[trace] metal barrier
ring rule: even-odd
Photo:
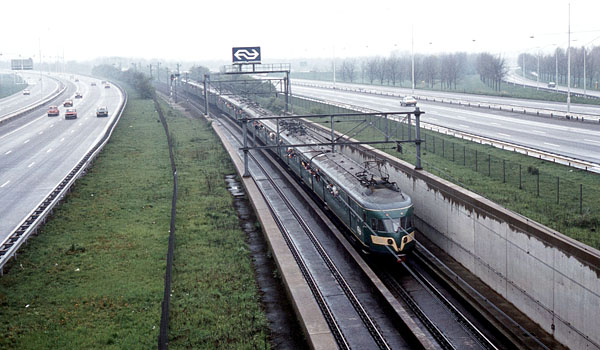
[[[115,127],[118,122],[127,103],[127,94],[121,87],[115,84],[123,94],[124,98],[123,102],[119,108],[117,114],[103,136],[98,142],[63,179],[17,227],[0,245],[0,275],[2,275],[5,264],[13,257],[15,257],[20,246],[27,241],[29,237],[39,229],[44,223],[54,208],[62,199],[71,188],[77,179],[82,176],[88,166],[99,153],[108,141]]]
[[[173,261],[175,232],[176,209],[178,190],[177,172],[173,152],[172,140],[168,129],[168,125],[161,107],[156,97],[154,97],[155,108],[158,113],[167,137],[171,166],[174,181],[173,190],[170,227],[167,254],[167,264],[165,274],[165,283],[163,300],[161,304],[161,317],[159,330],[158,345],[158,350],[164,350],[168,349],[168,329],[170,306],[170,299]]]
[[[63,94],[66,89],[66,87],[63,83],[56,79],[55,80],[59,82],[59,86],[55,90],[50,96],[42,100],[36,102],[28,106],[22,108],[12,113],[2,117],[0,117],[0,124],[8,122],[14,119],[22,116],[37,109],[58,97]]]
[[[490,145],[500,149],[512,151],[545,160],[596,173],[600,173],[600,164],[593,163],[583,160],[567,157],[541,150],[502,141],[490,138],[468,133],[450,128],[431,123],[421,121],[421,128],[434,131],[459,138],[486,145]],[[293,96],[293,98],[300,99],[316,103],[327,104],[341,108],[368,113],[369,112],[380,112],[374,110],[362,107],[339,103],[313,98],[298,96]]]
[[[569,120],[573,120],[585,122],[593,122],[600,123],[600,115],[579,113],[572,113],[568,114],[564,111],[540,108],[531,108],[517,105],[488,103],[458,99],[434,97],[425,95],[413,95],[418,100],[442,103],[453,104],[461,106],[489,109],[549,117],[559,117]],[[336,90],[355,92],[401,98],[406,94],[383,91],[374,89],[352,88],[337,86]],[[301,83],[295,82],[294,85],[319,88],[329,88],[331,87],[317,84]]]

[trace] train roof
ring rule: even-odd
[[[366,186],[362,184],[357,174],[366,170],[363,165],[356,162],[347,156],[339,152],[331,153],[330,146],[307,146],[295,148],[297,151],[303,154],[305,158],[309,159],[313,168],[318,168],[321,173],[331,180],[335,182],[335,185],[354,198],[361,206],[374,210],[383,210],[402,209],[408,207],[412,204],[411,198],[399,189],[395,190],[390,186]],[[312,143],[315,139],[309,136],[284,132],[280,134],[283,139],[292,144],[297,143]]]

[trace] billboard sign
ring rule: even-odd
[[[234,64],[253,63],[260,63],[261,59],[260,47],[234,47],[232,50],[233,62]]]
[[[33,68],[33,60],[30,58],[26,59],[12,59],[11,62],[11,69],[14,70],[32,70]]]

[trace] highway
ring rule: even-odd
[[[101,138],[124,98],[116,87],[104,88],[97,79],[78,77],[80,82],[66,81],[67,91],[59,100],[73,99],[78,114],[78,118],[73,120],[65,120],[64,115],[65,109],[61,104],[59,108],[61,113],[59,117],[47,117],[46,108],[39,109],[15,121],[0,126],[0,209],[0,243],[7,237],[71,170],[89,150]],[[109,110],[109,118],[97,118],[95,113],[97,106],[106,105]],[[83,93],[83,99],[73,98],[76,91]],[[91,86],[92,81],[96,82],[98,86]]]
[[[517,84],[522,84],[533,87],[537,87],[537,81],[532,80],[528,79],[516,74],[515,69],[509,71],[505,80]],[[586,95],[600,98],[600,91],[588,89],[585,92]],[[571,93],[584,94],[584,90],[585,89],[571,87]],[[565,86],[557,85],[556,89],[565,93],[567,92],[568,88]],[[546,83],[540,82],[538,87],[546,87]],[[573,104],[572,107],[572,112],[573,110]]]
[[[30,90],[30,95],[24,95],[20,92],[0,99],[0,120],[7,115],[15,112],[18,110],[33,104],[45,98],[49,97],[52,93],[56,91],[59,86],[59,82],[55,77],[51,77],[34,71],[20,71],[16,73],[29,83],[27,88]],[[1,70],[0,74],[10,74],[14,73],[13,71]]]
[[[439,103],[419,102],[419,108],[427,113],[422,116],[423,121],[468,133],[516,144],[595,163],[600,165],[600,125],[539,117],[507,112],[464,107]],[[378,111],[412,111],[412,107],[401,107],[398,98],[337,90],[292,85],[293,94],[365,107]]]
[[[448,92],[424,90],[416,89],[414,95],[417,96],[422,96],[460,100],[475,103],[487,103],[511,105],[511,106],[546,109],[567,112],[566,97],[564,103],[502,97],[497,96],[477,95],[467,94],[455,92]],[[404,88],[385,86],[348,83],[342,83],[336,82],[335,86],[339,89],[348,89],[368,91],[379,91],[387,93],[393,93],[401,95],[413,95],[411,88]],[[292,79],[292,91],[296,93],[296,86],[309,85],[314,85],[332,88],[333,82],[302,79]],[[573,104],[571,106],[571,112],[578,113],[596,115],[600,115],[600,106]],[[536,86],[534,81],[532,86]],[[595,93],[600,96],[600,92]],[[584,91],[580,89],[582,94]]]

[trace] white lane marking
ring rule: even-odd
[[[26,144],[31,141],[29,139],[25,141],[24,144]]]
[[[1,188],[5,187],[9,182],[10,184],[10,180],[4,183],[5,184],[0,185],[0,189]]]
[[[54,127],[54,124],[52,124],[51,123],[50,128]]]
[[[74,133],[75,131],[76,130],[71,130],[71,133]]]
[[[43,134],[43,131],[42,131],[37,134],[41,135]]]
[[[490,125],[499,126],[501,125],[498,123],[493,122],[491,123],[490,124]]]
[[[547,133],[542,131],[536,130],[531,130],[531,132],[539,134],[545,134]]]
[[[513,137],[511,135],[502,133],[498,133],[498,135],[509,138]]]
[[[430,120],[434,121],[438,121],[438,119],[436,118],[427,118]]]
[[[62,142],[66,139],[64,138],[63,138],[59,141]]]
[[[82,126],[83,123],[79,123],[79,126]]]
[[[584,139],[584,141],[593,143],[600,144],[600,141],[592,140],[588,139]]]
[[[548,145],[553,147],[560,148],[560,145],[558,145],[550,143],[544,142],[545,145]]]
[[[6,152],[5,155],[7,155],[13,152],[11,151],[13,150],[10,150]]]
[[[468,128],[467,129],[471,127],[466,125],[460,124],[459,126],[464,128]]]
[[[28,168],[32,167],[35,163],[36,162],[32,162],[29,166],[28,164]]]
[[[468,118],[461,116],[454,116],[453,118],[462,120],[466,120]]]
[[[47,153],[49,153],[53,150],[51,148],[47,150]]]

